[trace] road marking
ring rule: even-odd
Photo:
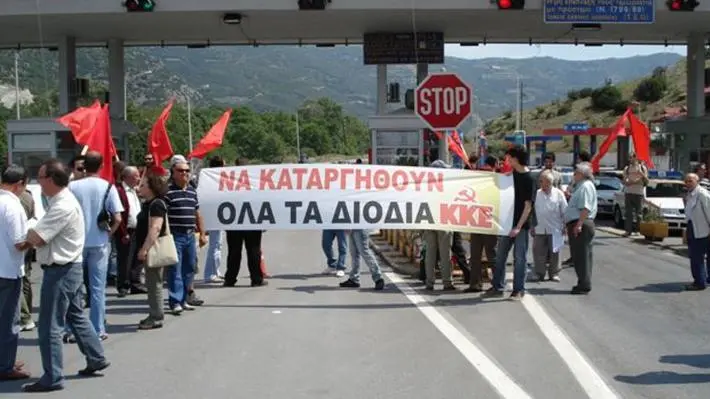
[[[504,399],[533,399],[530,395],[526,392],[503,370],[449,321],[426,299],[420,295],[398,275],[387,271],[386,276],[403,294],[459,351]]]
[[[605,382],[596,370],[559,326],[555,323],[535,298],[530,295],[526,295],[522,301],[523,305],[542,332],[561,357],[577,380],[590,398],[597,399],[616,399],[620,398]]]

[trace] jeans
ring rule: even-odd
[[[82,265],[78,263],[72,263],[65,265],[59,265],[43,266],[44,271],[40,294],[40,307],[38,325],[38,340],[44,373],[38,383],[48,387],[61,386],[63,381],[63,352],[62,333],[66,324],[71,330],[76,339],[80,352],[86,356],[86,360],[89,367],[101,365],[106,362],[102,345],[94,329],[84,313],[82,303],[82,290],[83,278]],[[108,246],[106,246],[106,260],[108,257]]]
[[[529,234],[529,229],[521,229],[515,237],[504,236],[500,238],[498,242],[496,262],[495,267],[492,284],[493,288],[499,291],[505,290],[506,282],[506,266],[508,255],[511,249],[514,248],[514,271],[513,292],[525,292],[525,283],[527,268],[527,257]]]
[[[208,280],[214,276],[220,276],[219,269],[221,263],[222,231],[208,231],[209,236],[207,253],[204,271],[204,279]]]
[[[323,230],[322,235],[322,248],[327,260],[327,264],[329,268],[333,268],[339,270],[345,270],[345,263],[347,251],[347,242],[344,230]],[[338,249],[338,256],[337,261],[334,257],[332,244],[337,237]]]
[[[90,306],[89,317],[92,324],[98,335],[105,333],[106,283],[111,247],[110,243],[100,247],[94,247],[84,248],[83,257],[84,269],[88,271],[89,295]]]
[[[363,259],[369,268],[373,281],[376,282],[383,278],[380,267],[369,245],[369,231],[365,230],[352,230],[349,235],[349,239],[351,258],[351,269],[349,277],[350,280],[359,283],[360,279],[360,258]]]
[[[110,240],[110,252],[108,264],[108,275],[115,277],[118,275],[118,253],[117,249],[113,240]]]
[[[20,299],[22,292],[22,278],[10,279],[0,278],[0,374],[9,373],[13,371],[17,353],[18,344]]]
[[[698,287],[706,287],[708,277],[707,273],[705,256],[708,251],[710,237],[694,238],[693,223],[692,221],[688,221],[687,228],[687,242],[691,269],[694,285]]]
[[[20,314],[20,321],[21,325],[28,325],[33,321],[32,317],[33,305],[33,295],[31,279],[32,265],[32,254],[30,249],[25,258],[25,275],[22,279],[22,297],[20,301],[21,305]]]
[[[188,297],[188,292],[194,278],[197,256],[195,235],[192,233],[173,233],[178,259],[178,263],[167,268],[167,278],[169,298],[169,306],[184,305]]]

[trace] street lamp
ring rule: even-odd
[[[516,86],[517,90],[516,97],[516,116],[515,131],[517,132],[522,131],[522,124],[523,120],[522,113],[523,93],[522,80],[521,76],[514,70],[505,68],[495,65],[491,65],[490,68],[496,71],[501,75],[505,75],[514,76],[516,80]],[[526,141],[525,137],[523,141]]]
[[[127,120],[127,86],[128,76],[129,76],[128,72],[124,72],[124,97],[123,105],[124,109],[123,112],[124,120]],[[131,76],[133,80],[134,79],[152,74],[154,70],[147,70],[140,73]]]

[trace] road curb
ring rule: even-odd
[[[390,248],[390,247],[385,241],[375,236],[370,236],[370,247],[375,253],[385,264],[396,272],[400,274],[415,277],[419,277],[419,268],[409,264],[409,260]]]
[[[680,256],[688,257],[688,253],[686,248],[675,248],[665,244],[657,242],[649,241],[642,239],[634,239],[632,242],[639,244],[648,244],[671,251]],[[620,237],[624,237],[625,233],[617,229],[609,227],[603,226],[597,226],[597,230]]]

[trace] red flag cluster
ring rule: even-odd
[[[634,148],[637,159],[644,162],[648,168],[656,168],[651,158],[650,147],[650,130],[644,123],[640,121],[630,108],[619,118],[612,131],[600,146],[598,152],[591,160],[592,166],[595,172],[599,171],[601,160],[608,151],[615,140],[620,136],[626,136],[627,128],[627,121],[630,127],[630,133],[634,144]]]
[[[460,139],[457,133],[456,135],[447,135],[448,150],[452,153],[456,155],[463,160],[467,167],[472,168],[468,160],[468,156]],[[440,141],[445,133],[436,131],[434,132],[437,137]]]
[[[91,107],[81,107],[57,119],[59,123],[70,129],[76,143],[85,146],[84,151],[95,151],[101,153],[103,157],[103,165],[99,176],[110,182],[114,183],[113,162],[117,155],[111,132],[111,125],[108,104],[102,105],[97,99]],[[154,170],[158,173],[165,175],[166,171],[162,166],[163,162],[167,160],[174,154],[166,125],[170,115],[174,102],[170,101],[159,116],[148,135],[147,150],[153,157],[155,163]],[[224,135],[232,112],[229,108],[197,145],[188,158],[202,158],[222,145]]]
[[[76,143],[85,146],[85,150],[99,152],[103,157],[103,166],[99,173],[100,177],[112,183],[114,182],[113,161],[117,154],[113,139],[111,132],[111,125],[108,104],[102,106],[98,100],[90,107],[81,107],[70,113],[60,117],[57,121],[71,130],[73,136]]]

